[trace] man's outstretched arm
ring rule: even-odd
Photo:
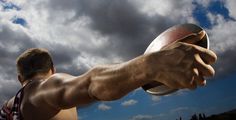
[[[74,107],[79,105],[83,105],[91,103],[95,101],[109,101],[118,99],[125,95],[131,91],[141,86],[150,82],[151,80],[146,80],[146,73],[142,71],[144,71],[145,66],[144,62],[145,56],[141,56],[129,61],[119,64],[109,65],[97,66],[91,69],[91,70],[80,76],[73,76],[68,74],[60,73],[56,73],[46,80],[42,82],[31,98],[33,103],[35,102],[36,105],[42,102],[46,102],[50,106],[57,109],[62,109]]]
[[[34,95],[35,101],[43,101],[50,106],[59,109],[69,108],[81,105],[90,103],[96,100],[107,101],[119,99],[133,90],[146,84],[154,80],[162,83],[166,85],[171,88],[179,89],[186,88],[192,89],[205,84],[205,77],[209,77],[214,75],[214,70],[211,66],[216,60],[216,56],[214,52],[198,46],[186,43],[178,42],[166,47],[161,51],[148,54],[140,56],[127,62],[122,63],[113,65],[109,65],[99,66],[95,67],[86,73],[80,76],[73,76],[66,74],[56,74],[54,75],[44,82],[42,82],[38,89],[38,92]],[[196,35],[195,39],[199,37]]]

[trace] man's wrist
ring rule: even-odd
[[[150,70],[148,63],[147,65],[148,60],[147,62],[147,56],[145,55],[141,55],[143,56],[140,56],[128,62],[131,62],[130,65],[131,63],[130,67],[127,68],[130,70],[126,70],[130,73],[131,77],[131,79],[132,79],[136,81],[138,80],[139,81],[143,83],[147,83],[151,82],[150,78],[152,76],[150,76],[151,74],[149,68]]]

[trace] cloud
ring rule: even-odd
[[[185,115],[190,115],[195,114],[196,110],[197,109],[185,107],[177,107],[175,108],[174,108],[164,112],[165,113],[152,114],[138,114],[133,116],[128,120],[169,120],[171,118],[179,118],[180,116],[185,119],[189,119],[187,118],[190,117]]]
[[[152,106],[153,105],[159,105],[159,104],[161,101],[163,97],[179,96],[183,96],[187,95],[190,90],[188,89],[180,89],[170,94],[168,94],[161,96],[151,95],[151,99],[153,102]]]
[[[187,107],[180,107],[173,109],[169,112],[176,113],[177,111],[177,113],[185,111],[188,111],[190,109]]]
[[[166,1],[158,0],[151,0],[147,1],[139,0],[130,0],[138,9],[141,13],[146,14],[150,17],[162,16],[166,18],[171,21],[182,22],[195,22],[195,21],[192,16],[193,9],[196,7],[192,4],[192,1],[186,0],[175,1],[173,0],[164,0]],[[184,4],[184,8],[183,6]]]
[[[131,99],[126,101],[125,101],[121,103],[121,105],[126,107],[129,106],[136,105],[134,104],[138,103],[138,101],[133,99]]]
[[[102,103],[98,105],[98,109],[104,111],[110,110],[111,108],[111,106],[109,106],[103,103]]]
[[[218,60],[215,66],[217,76],[223,76],[227,75],[236,70],[233,66],[235,66],[236,64],[234,61],[236,60],[235,51],[236,53],[236,43],[235,39],[236,33],[236,29],[234,26],[236,25],[236,21],[234,20],[226,20],[222,15],[218,14],[214,14],[208,13],[208,17],[211,23],[216,24],[212,28],[207,30],[209,34],[210,42],[211,40],[210,45],[211,49],[215,51],[216,52],[218,56]],[[233,11],[235,9],[228,8],[229,12]],[[234,17],[236,16],[231,16]]]
[[[136,1],[122,0],[118,0],[110,1],[104,0],[99,2],[88,0],[84,0],[78,1],[70,0],[66,2],[61,0],[57,1],[53,0],[49,2],[50,16],[59,15],[54,13],[55,11],[61,13],[62,10],[64,14],[66,11],[75,13],[71,19],[66,21],[66,23],[80,19],[82,17],[87,17],[90,22],[88,25],[89,28],[103,36],[107,36],[109,45],[108,49],[114,54],[121,56],[126,60],[138,55],[142,54],[151,40],[157,36],[157,34],[164,30],[166,28],[177,23],[184,22],[188,21],[191,15],[191,2],[184,1],[174,2],[168,2],[171,4],[169,9],[176,9],[176,12],[170,11],[165,15],[161,15],[160,13],[155,14],[155,16],[150,16],[147,14],[151,11],[143,12],[139,11],[139,5],[135,5]],[[189,7],[183,10],[181,3],[185,3]],[[160,1],[159,3],[155,2],[156,3],[151,5],[161,6]],[[173,15],[179,18],[170,19]],[[181,10],[185,12],[180,12]],[[186,12],[189,12],[187,15]]]
[[[0,20],[1,23],[0,28],[0,53],[1,57],[0,62],[0,103],[8,99],[14,95],[20,87],[20,85],[18,81],[17,82],[17,77],[15,64],[15,60],[18,55],[23,51],[25,50],[25,47],[35,47],[35,43],[32,42],[31,39],[27,34],[27,33],[21,31],[23,28],[10,23],[3,20],[2,21]]]
[[[230,16],[234,17],[236,20],[236,10],[235,5],[236,7],[236,1],[232,0],[227,0],[225,1],[226,5],[227,9],[228,8]]]
[[[196,3],[201,5],[205,8],[206,8],[210,5],[211,1],[209,0],[198,0],[193,2],[197,2]]]
[[[141,115],[136,115],[131,118],[130,120],[153,120],[153,116],[149,115],[143,115],[139,114]]]
[[[152,101],[157,102],[158,102],[162,99],[161,98],[160,96],[154,96],[154,95],[151,97]]]

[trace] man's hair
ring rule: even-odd
[[[53,62],[51,56],[47,50],[46,49],[38,48],[32,48],[30,49],[29,49],[24,52],[18,57],[16,61],[17,65],[17,70],[18,74],[22,76],[24,80],[26,80],[30,79],[36,75],[38,74],[42,74],[46,73],[51,69],[53,69]]]

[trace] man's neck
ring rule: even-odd
[[[51,76],[53,74],[45,74],[47,75],[43,74],[38,74],[40,75],[37,75],[33,77],[29,80],[25,80],[22,85],[23,86],[27,85],[27,84],[33,80],[33,81],[38,80],[44,80]]]

